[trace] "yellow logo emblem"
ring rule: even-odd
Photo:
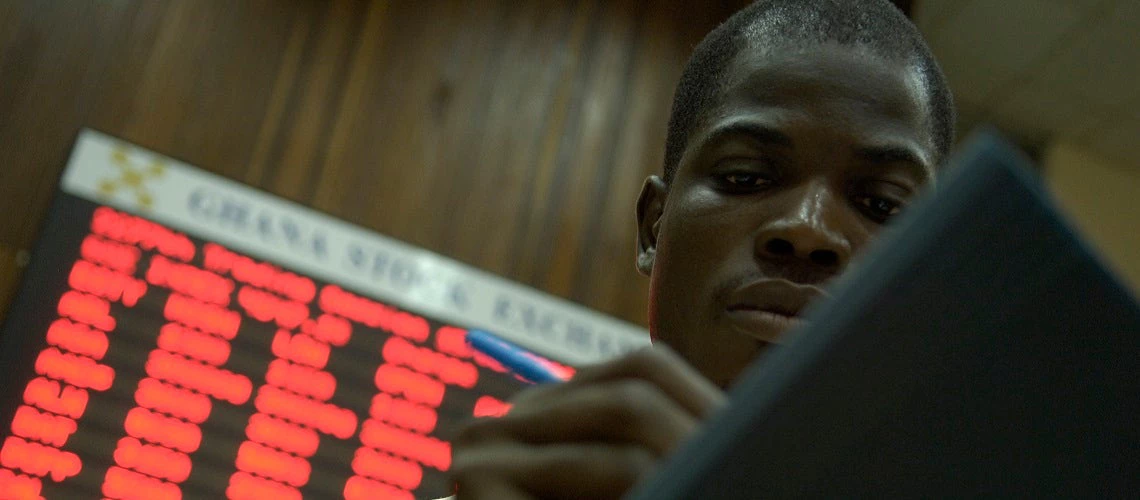
[[[148,190],[145,184],[148,179],[160,178],[165,174],[166,166],[161,160],[152,160],[149,165],[139,166],[134,163],[128,153],[128,147],[124,145],[118,145],[111,153],[111,160],[116,169],[118,176],[114,178],[106,178],[99,181],[98,190],[101,197],[110,198],[121,190],[129,190],[137,204],[141,209],[149,209],[153,206],[154,200],[152,193]]]

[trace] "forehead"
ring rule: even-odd
[[[725,70],[721,93],[698,125],[694,138],[718,123],[745,115],[764,119],[774,125],[804,123],[832,128],[853,135],[863,135],[866,140],[874,142],[876,136],[886,135],[918,145],[928,152],[934,151],[929,124],[928,100],[918,71],[904,62],[884,60],[865,48],[824,44],[805,48],[746,48],[735,57]]]

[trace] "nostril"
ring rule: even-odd
[[[776,238],[768,241],[765,246],[766,251],[770,253],[770,254],[784,256],[794,254],[794,247],[792,243],[786,240]]]
[[[812,262],[818,265],[828,267],[835,266],[838,262],[839,258],[836,252],[829,250],[815,250],[808,255]]]

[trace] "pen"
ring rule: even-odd
[[[540,361],[529,356],[529,353],[520,347],[498,338],[485,331],[472,329],[467,332],[467,340],[472,348],[492,358],[519,376],[538,384],[560,382],[565,382],[565,378]]]

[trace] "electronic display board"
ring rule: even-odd
[[[572,374],[572,366],[598,361],[646,344],[648,337],[638,328],[91,131],[80,135],[20,290],[0,334],[0,364],[7,374],[0,390],[0,498],[99,498],[132,499],[201,498],[432,498],[447,495],[446,472],[450,462],[449,434],[467,417],[502,415],[508,398],[527,384],[490,359],[469,349],[464,338],[468,328],[482,328],[529,349],[558,369]]]

